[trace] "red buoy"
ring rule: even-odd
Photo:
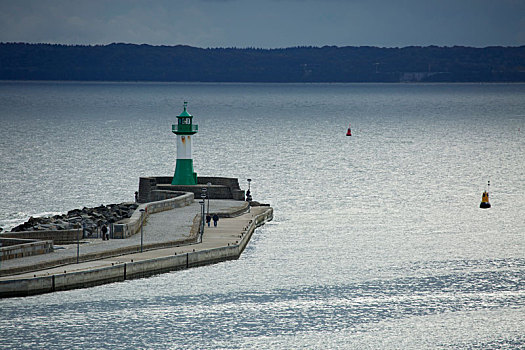
[[[347,131],[346,136],[352,136],[351,131],[350,123]]]

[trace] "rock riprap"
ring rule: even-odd
[[[130,217],[138,206],[136,203],[122,203],[118,204],[101,205],[97,207],[91,208],[74,209],[69,211],[65,214],[46,217],[31,217],[24,223],[13,228],[10,232],[49,230],[65,230],[83,226],[89,234],[94,232],[104,224],[111,224]]]

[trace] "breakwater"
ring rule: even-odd
[[[28,274],[0,279],[0,297],[23,296],[77,288],[83,288],[108,283],[149,276],[160,273],[216,263],[221,261],[237,259],[246,247],[255,229],[273,218],[273,208],[266,206],[251,208],[251,212],[243,214],[234,218],[225,218],[221,220],[222,230],[215,230],[211,229],[205,233],[203,240],[200,244],[155,250],[147,253],[140,253],[66,267],[62,267],[43,273],[35,273],[32,277]]]

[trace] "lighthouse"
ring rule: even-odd
[[[171,185],[197,185],[197,175],[193,170],[192,147],[192,136],[198,132],[198,125],[194,125],[192,122],[193,116],[187,112],[187,102],[184,102],[184,110],[178,117],[177,115],[178,120],[177,124],[172,125],[172,132],[177,135],[177,158],[174,176]]]

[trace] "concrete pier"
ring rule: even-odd
[[[0,297],[23,296],[77,288],[83,288],[101,284],[148,276],[164,272],[209,264],[238,258],[248,243],[255,229],[273,218],[273,209],[267,206],[255,207],[248,207],[246,202],[233,200],[210,200],[210,213],[218,213],[221,218],[217,227],[205,227],[201,243],[198,234],[200,216],[200,206],[196,200],[185,206],[149,214],[143,225],[143,253],[140,252],[140,232],[124,239],[114,239],[107,241],[100,239],[83,239],[80,245],[55,246],[55,252],[4,261],[0,267]],[[77,246],[79,251],[77,264]]]

